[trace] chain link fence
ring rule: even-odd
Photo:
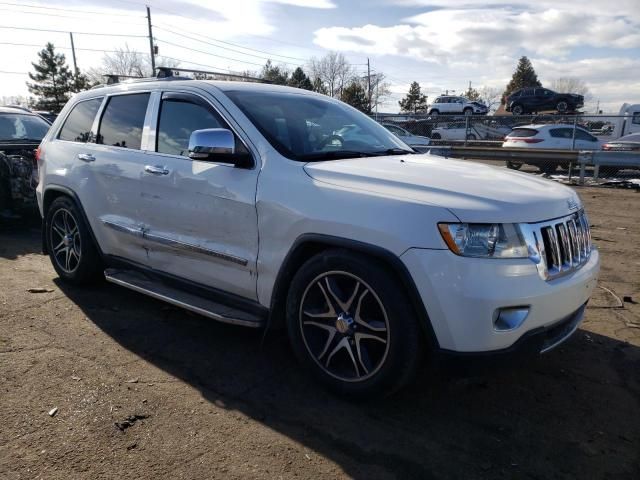
[[[615,149],[615,140],[626,134],[640,132],[640,117],[625,115],[582,115],[558,114],[515,116],[511,115],[469,115],[465,116],[443,115],[434,116],[395,114],[379,114],[372,117],[398,135],[398,130],[392,127],[400,127],[405,131],[404,135],[414,135],[430,138],[431,153],[438,154],[503,166],[536,174],[551,176],[559,180],[572,180],[580,167],[578,160],[578,151],[599,151]],[[608,165],[596,171],[600,183],[611,182],[629,183],[640,188],[640,150],[638,150],[638,167]],[[587,176],[593,178],[594,168],[587,168]]]

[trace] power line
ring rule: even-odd
[[[116,16],[125,16],[137,18],[145,18],[141,15],[135,15],[118,13],[110,14],[103,11],[89,11],[85,10],[71,9],[56,7],[44,6],[40,6],[28,4],[24,4],[4,2],[0,2],[0,4],[4,5],[24,7],[41,9],[61,11],[82,13],[89,14],[109,15]]]
[[[223,56],[211,53],[201,50],[191,48],[186,46],[173,43],[156,37],[157,42],[164,42],[165,44],[199,53],[219,58],[235,62],[244,63],[261,67],[265,64],[260,64],[253,62],[249,62],[245,60],[241,60]]]
[[[16,43],[12,42],[0,42],[0,45],[19,46],[32,47],[43,48],[43,45],[39,44]],[[89,48],[84,48],[76,47],[75,50],[80,51],[88,51],[108,53],[119,53],[121,50],[109,50]],[[71,50],[71,47],[66,47],[56,46],[55,49],[60,49]],[[129,53],[140,55],[143,53],[131,51]]]
[[[25,72],[7,71],[0,71],[0,73],[5,74],[15,74],[28,75],[29,73],[30,72]]]
[[[85,32],[74,32],[73,33],[80,35],[105,36],[121,37],[140,38],[147,38],[147,35],[118,34],[105,33]],[[34,28],[26,27],[22,27],[8,26],[0,25],[0,29],[26,30],[33,31],[38,31],[54,33],[61,33],[68,34],[70,31],[62,30],[55,30]]]
[[[24,14],[37,15],[51,17],[58,17],[76,19],[87,19],[86,17],[74,16],[70,15],[58,14],[47,12],[37,12],[23,11],[15,9],[5,8],[0,8],[0,11],[15,12],[15,13]],[[118,24],[142,26],[144,24],[140,23],[126,22],[118,21]]]
[[[182,33],[176,32],[161,24],[153,24],[156,28],[185,38],[221,48],[245,55],[259,58],[280,57],[306,62],[306,59],[277,54],[236,44],[229,42],[202,35],[199,36],[227,45],[229,45],[251,51],[262,53],[269,57],[259,56],[225,47],[220,46],[203,40],[199,38],[190,36]],[[281,63],[287,63],[297,65],[299,64],[296,63],[281,61]]]

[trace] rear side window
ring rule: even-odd
[[[64,140],[78,142],[87,142],[92,140],[92,134],[91,130],[97,112],[102,102],[103,97],[93,99],[80,102],[75,105],[66,119],[58,137],[59,139]]]
[[[113,146],[134,149],[140,149],[142,134],[148,101],[150,93],[144,93],[142,94],[134,94],[114,96],[110,98],[106,107],[100,123],[97,139],[97,143]]]
[[[550,135],[555,138],[559,138],[572,139],[573,137],[573,129],[569,128],[558,128],[554,129],[550,129]],[[577,135],[576,138],[578,138]]]
[[[157,144],[157,152],[175,155],[188,156],[188,145],[191,133],[196,130],[215,128],[229,128],[216,113],[202,105],[183,100],[163,99],[162,101],[158,125]]]
[[[509,137],[530,137],[535,136],[538,132],[539,131],[535,129],[521,128],[517,128],[508,134]]]

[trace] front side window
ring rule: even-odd
[[[550,130],[550,135],[555,138],[573,139],[573,129],[569,128],[556,128]]]
[[[133,149],[140,149],[145,116],[150,93],[139,94],[117,95],[110,98],[106,107],[100,123],[97,139],[97,143],[107,145]]]
[[[576,140],[590,141],[591,142],[597,141],[597,138],[591,135],[587,132],[580,129],[576,129],[575,136]]]
[[[405,153],[413,153],[407,145],[381,125],[360,112],[340,102],[320,96],[287,92],[238,90],[224,92],[248,118],[279,153],[291,159],[303,161],[323,160],[336,158],[359,157]]]
[[[89,142],[92,138],[92,134],[91,130],[97,112],[103,100],[103,96],[89,100],[83,101],[75,105],[66,119],[58,137],[59,139],[64,140],[78,142]]]
[[[217,114],[203,105],[180,99],[169,99],[162,100],[158,124],[157,143],[157,152],[175,155],[188,156],[188,145],[191,133],[196,130],[215,128],[229,128]]]
[[[36,115],[18,114],[0,114],[0,141],[5,142],[13,142],[17,143],[24,142],[40,142],[47,132],[50,126],[46,121]]]

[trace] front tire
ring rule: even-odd
[[[523,164],[521,163],[517,163],[510,161],[506,161],[506,164],[507,168],[516,170],[520,170],[521,169]]]
[[[370,258],[345,250],[331,250],[320,253],[308,260],[294,276],[287,299],[286,320],[291,345],[297,357],[325,386],[334,392],[353,399],[364,399],[393,393],[410,381],[416,372],[422,356],[421,333],[414,313],[405,294],[391,272],[385,266]]]
[[[466,116],[474,115],[473,114],[473,109],[471,108],[466,108],[463,110],[463,114]]]
[[[74,201],[62,195],[54,200],[47,211],[45,223],[46,245],[53,266],[61,279],[70,283],[81,284],[93,281],[101,277],[102,265],[99,253],[94,243],[88,228],[80,211]]]
[[[429,112],[429,116],[433,117],[437,117],[439,115],[439,111],[437,110],[433,110]]]
[[[559,101],[557,105],[556,106],[556,110],[560,113],[564,113],[568,111],[569,109],[569,107],[568,102],[564,101]]]

